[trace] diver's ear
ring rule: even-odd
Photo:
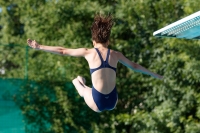
[[[94,47],[96,45],[96,41],[94,40],[92,40],[93,44]]]

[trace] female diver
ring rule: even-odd
[[[85,85],[85,79],[80,76],[76,77],[72,82],[77,90],[80,96],[83,97],[86,103],[93,111],[98,112],[114,109],[116,105],[118,100],[118,96],[116,86],[116,73],[117,63],[119,62],[131,69],[135,71],[140,72],[144,74],[150,75],[156,78],[162,79],[162,76],[159,75],[150,71],[138,64],[132,62],[128,59],[120,52],[112,50],[108,48],[111,29],[113,25],[113,21],[112,16],[109,15],[105,17],[98,15],[94,16],[94,21],[91,27],[92,39],[93,44],[94,48],[89,49],[87,48],[83,48],[73,49],[54,46],[47,46],[38,44],[35,40],[28,39],[27,42],[30,47],[34,49],[40,50],[57,54],[69,56],[80,57],[84,57],[87,61],[89,65],[91,76],[92,84],[92,88]]]

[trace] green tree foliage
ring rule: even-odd
[[[92,1],[40,0],[34,2],[29,0],[23,1],[18,0],[12,1],[1,0],[0,3],[2,11],[0,13],[0,44],[11,44],[7,46],[3,45],[0,46],[1,56],[1,68],[4,68],[6,72],[2,77],[11,78],[23,78],[26,61],[26,38],[36,39],[40,43],[47,45],[55,45],[72,48],[85,47],[92,47],[91,41],[90,28],[95,13],[100,12],[105,14],[112,13],[115,18],[115,24],[112,31],[110,48],[120,51],[131,60],[144,66],[147,68],[164,76],[162,81],[132,71],[119,64],[117,71],[117,89],[119,93],[119,99],[117,107],[112,111],[99,113],[95,113],[86,106],[82,98],[79,97],[72,84],[65,82],[70,82],[75,76],[82,75],[86,77],[88,85],[91,84],[89,71],[87,62],[81,58],[63,57],[38,51],[28,49],[28,79],[24,84],[21,91],[15,99],[24,114],[27,124],[26,128],[28,132],[42,132],[46,133],[55,132],[59,133],[66,132],[95,132],[144,133],[196,133],[200,132],[200,93],[200,69],[199,54],[200,43],[195,40],[173,39],[163,39],[152,37],[154,31],[197,11],[199,0],[195,1],[183,0],[176,1],[172,0],[139,0],[135,1],[131,0],[112,0],[108,2],[102,0]]]

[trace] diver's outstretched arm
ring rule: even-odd
[[[137,72],[141,72],[141,73],[149,75],[156,78],[162,79],[163,77],[161,75],[154,73],[150,71],[144,67],[138,64],[133,62],[126,58],[123,54],[118,52],[118,56],[119,62],[126,66],[127,67]]]
[[[28,39],[27,42],[28,44],[31,48],[44,51],[56,54],[69,56],[82,57],[80,56],[84,57],[86,57],[84,56],[88,53],[88,49],[84,48],[72,49],[66,48],[55,46],[48,46],[42,45],[38,43],[34,40],[32,40]]]

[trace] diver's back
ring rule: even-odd
[[[114,51],[106,48],[100,48],[102,49],[93,48],[95,49],[90,49],[90,54],[86,58],[89,64],[93,87],[98,91],[102,93],[103,94],[108,94],[115,88],[116,80],[116,69],[118,60],[117,59],[115,56]]]

